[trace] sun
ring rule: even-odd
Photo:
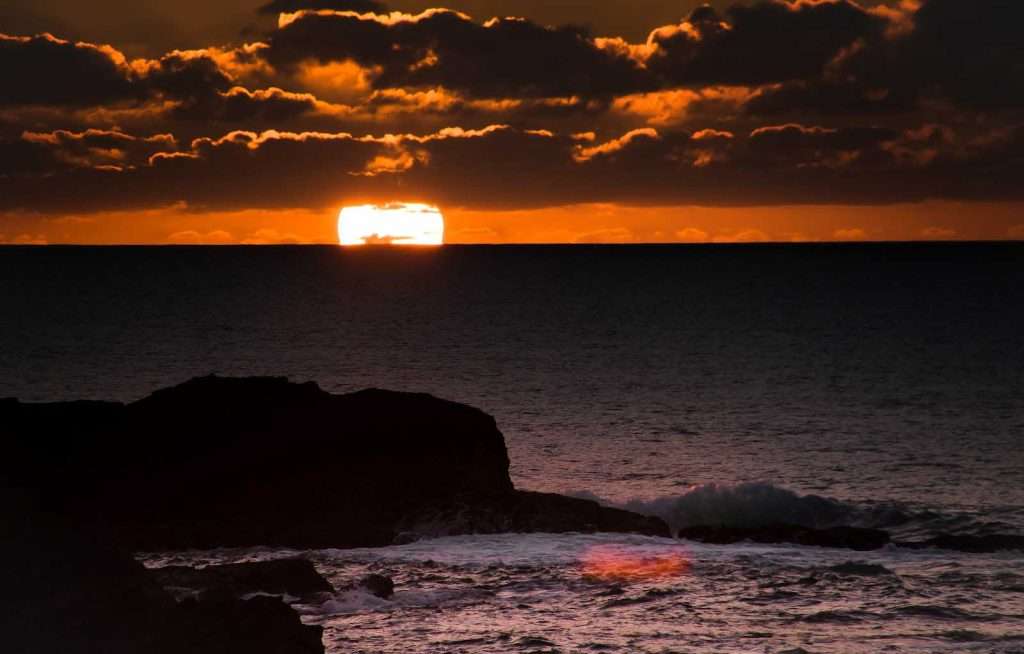
[[[388,203],[390,204],[351,206],[341,209],[338,221],[339,243],[344,246],[355,246],[385,244],[392,245],[436,246],[444,244],[444,219],[442,213],[436,206],[413,203]]]

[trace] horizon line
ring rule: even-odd
[[[781,241],[733,242],[613,242],[603,243],[547,242],[446,243],[438,245],[342,245],[335,242],[291,243],[72,243],[0,243],[0,248],[185,248],[299,248],[308,247],[324,248],[328,247],[354,251],[364,250],[377,251],[427,251],[452,247],[461,248],[486,247],[703,247],[819,246],[886,245],[933,245],[1024,244],[1024,239],[959,239],[937,240],[922,239],[918,240],[860,240],[854,241],[834,240]]]

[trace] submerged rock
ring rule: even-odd
[[[378,574],[371,574],[359,581],[358,586],[375,596],[382,599],[390,599],[394,594],[394,583],[391,578]]]
[[[861,551],[868,551],[880,549],[891,542],[889,534],[880,530],[849,527],[837,527],[826,529],[818,529],[795,525],[780,524],[763,527],[751,527],[747,528],[714,526],[703,526],[683,528],[678,534],[680,538],[711,544],[732,544],[744,542],[751,542],[763,544],[794,544],[830,548],[840,548]]]
[[[164,550],[233,546],[354,547],[390,545],[403,532],[471,533],[475,531],[625,531],[668,536],[665,523],[581,500],[515,491],[508,473],[509,461],[504,441],[491,416],[470,407],[422,395],[371,390],[347,395],[331,395],[312,383],[293,384],[282,378],[228,379],[209,376],[161,391],[132,404],[100,403],[28,404],[0,401],[0,440],[6,455],[0,462],[0,487],[19,488],[35,496],[47,509],[82,525],[108,527],[127,549]]]
[[[851,561],[832,566],[828,568],[829,571],[848,576],[864,576],[868,577],[877,576],[891,576],[895,574],[892,571],[882,565]]]

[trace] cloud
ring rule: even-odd
[[[826,167],[831,168],[850,168],[865,165],[885,168],[892,163],[884,150],[885,145],[899,138],[899,132],[888,128],[869,127],[831,128],[790,123],[788,124],[762,127],[751,131],[747,144],[747,156],[761,165],[787,165],[799,168]]]
[[[1008,148],[1019,148],[1022,141],[1016,132],[978,150],[938,157],[923,164],[903,161],[885,149],[900,132],[870,128],[831,128],[793,124],[760,127],[745,136],[714,130],[660,132],[644,127],[604,141],[580,141],[579,135],[496,124],[480,129],[447,128],[424,134],[355,135],[343,132],[232,131],[218,138],[201,137],[179,150],[154,153],[147,164],[115,172],[106,167],[66,167],[56,173],[39,172],[46,164],[15,170],[0,178],[0,210],[30,209],[45,212],[114,210],[168,205],[182,200],[197,209],[328,207],[347,201],[387,199],[399,194],[407,199],[478,208],[528,208],[586,202],[613,202],[646,205],[690,203],[704,205],[883,203],[938,198],[1019,197],[1021,187],[1010,182],[1021,173],[1021,159],[1007,156]],[[964,174],[982,161],[991,174],[985,177]]]
[[[761,230],[752,228],[742,230],[736,233],[719,235],[714,237],[713,242],[716,243],[727,244],[750,243],[766,243],[772,240],[770,236]]]
[[[283,233],[276,229],[272,228],[262,228],[250,234],[240,242],[244,245],[296,245],[307,244],[311,242],[309,239],[292,233]]]
[[[626,116],[637,116],[643,118],[647,124],[655,127],[676,126],[692,120],[707,119],[719,119],[736,114],[753,93],[751,89],[744,87],[724,87],[714,86],[696,90],[684,89],[674,89],[627,95],[616,98],[611,105],[611,111]]]
[[[272,15],[282,13],[304,10],[317,10],[322,9],[342,11],[350,11],[360,13],[369,13],[382,14],[388,11],[385,4],[376,0],[273,0],[259,8],[259,13]]]
[[[842,0],[800,0],[789,2],[779,0],[748,5],[735,5],[722,17],[710,6],[699,7],[680,25],[662,27],[653,31],[648,38],[646,64],[648,68],[674,83],[690,85],[758,85],[817,76],[841,50],[857,40],[884,32],[887,21],[856,4]]]
[[[82,107],[123,103],[134,104],[163,97],[186,103],[196,102],[209,95],[232,87],[231,79],[212,58],[198,53],[174,52],[157,59],[128,61],[124,54],[110,46],[69,42],[47,34],[30,37],[0,35],[0,81],[5,91],[0,97],[0,106],[33,106]]]
[[[644,141],[657,141],[661,138],[657,130],[649,128],[644,128],[631,131],[620,137],[598,145],[588,147],[582,146],[577,146],[574,157],[577,162],[587,162],[600,157],[609,158],[637,143]]]
[[[684,243],[704,243],[709,241],[710,235],[706,231],[696,228],[689,227],[676,231],[675,236],[678,241]]]
[[[634,235],[631,229],[623,227],[608,228],[601,229],[578,235],[573,241],[578,244],[603,244],[626,243],[634,241]]]
[[[0,36],[0,211],[53,213],[128,210],[187,202],[195,211],[327,207],[352,200],[422,199],[475,209],[526,209],[584,203],[618,203],[645,206],[867,205],[938,199],[1024,201],[1024,129],[1019,27],[1023,4],[1000,0],[904,2],[883,7],[843,0],[768,0],[743,3],[723,12],[703,6],[683,20],[657,27],[643,43],[514,17],[479,21],[457,11],[385,12],[375,1],[279,0],[263,7],[278,15],[277,25],[257,42],[175,51],[134,60],[110,46],[39,36]],[[658,233],[669,241],[677,227],[668,224]],[[230,225],[241,241],[252,234]],[[931,220],[907,228],[913,235]]]
[[[84,106],[115,102],[140,100],[143,92],[135,82],[123,54],[108,46],[68,42],[47,34],[30,37],[11,36],[0,34],[0,85],[4,90],[0,97],[0,106],[33,105]]]
[[[43,234],[21,233],[9,239],[4,234],[0,234],[0,244],[9,245],[48,245],[48,240]]]
[[[833,238],[838,241],[852,241],[857,242],[867,240],[868,236],[867,232],[861,228],[845,228],[836,230],[833,234]]]
[[[169,235],[166,240],[168,244],[187,245],[225,245],[234,243],[235,240],[232,234],[223,230],[215,230],[205,233],[201,233],[195,230],[184,230]]]
[[[765,89],[749,103],[747,110],[754,115],[773,115],[811,111],[826,115],[893,114],[920,111],[927,102],[951,103],[964,110],[995,111],[1018,109],[1024,104],[1024,60],[1021,56],[1019,28],[1024,22],[1024,4],[1002,0],[977,0],[967,3],[956,0],[926,0],[913,8],[889,16],[890,28],[895,24],[899,29],[865,34],[836,57],[820,75],[809,75],[771,89]]]
[[[172,134],[159,134],[143,137],[131,135],[117,129],[111,130],[88,129],[80,132],[57,130],[50,132],[23,132],[21,142],[45,149],[52,163],[60,162],[72,167],[106,168],[112,170],[121,170],[145,163],[157,152],[172,152],[178,150],[178,143]]]
[[[543,27],[525,19],[496,18],[482,24],[461,13],[437,8],[415,15],[393,13],[383,16],[331,11],[304,11],[283,15],[279,29],[268,38],[267,60],[278,68],[295,69],[304,64],[353,61],[377,72],[373,83],[376,88],[441,86],[477,97],[506,97],[605,96],[653,85],[639,63],[616,52],[599,48],[591,36],[577,27]]]

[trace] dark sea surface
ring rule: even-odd
[[[904,539],[944,532],[1024,532],[1024,245],[857,245],[638,247],[448,247],[440,249],[238,248],[0,248],[0,395],[30,400],[135,399],[198,375],[283,375],[337,392],[373,387],[425,392],[478,406],[496,417],[509,445],[514,480],[519,487],[586,495],[664,516],[676,527],[714,520],[743,525],[771,519],[820,526],[850,524],[885,528]],[[322,607],[305,607],[309,619],[327,625],[331,651],[796,652],[954,651],[1019,652],[1024,648],[1024,556],[888,550],[868,556],[798,547],[716,547],[618,536],[507,536],[448,539],[374,551],[304,553],[338,582],[367,569],[386,569],[400,584],[395,604],[344,594]],[[595,548],[684,551],[692,574],[630,586],[612,597],[579,566]],[[203,561],[279,556],[273,551],[194,554]],[[883,567],[881,576],[841,572],[850,559]]]

